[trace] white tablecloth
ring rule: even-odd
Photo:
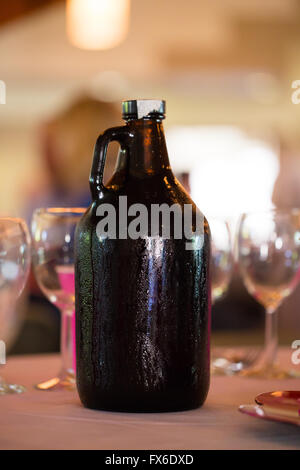
[[[20,383],[28,387],[27,392],[21,395],[0,396],[0,449],[139,449],[164,450],[187,449],[300,449],[300,428],[289,425],[264,421],[242,415],[236,410],[240,404],[253,403],[256,395],[263,392],[281,389],[289,390],[300,389],[300,380],[272,381],[231,377],[212,377],[211,386],[207,401],[201,409],[185,412],[157,414],[135,414],[104,412],[85,409],[81,406],[76,392],[61,391],[45,392],[34,390],[32,384],[55,376],[59,367],[59,359],[57,355],[47,356],[27,356],[9,358],[7,366],[0,371],[8,381]],[[290,351],[281,351],[281,359],[286,365],[290,364]]]

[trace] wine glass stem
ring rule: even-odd
[[[265,339],[264,362],[266,366],[273,366],[276,359],[278,347],[278,310],[267,309],[266,314],[265,337]]]
[[[62,368],[62,374],[63,374],[69,371],[73,371],[73,327],[72,329],[73,323],[73,312],[67,311],[61,311],[61,346]]]

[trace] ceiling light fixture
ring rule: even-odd
[[[120,44],[125,38],[127,34],[129,25],[130,0],[67,0],[67,10],[66,14],[67,32],[70,42],[75,46],[82,49],[93,50],[103,50],[112,48]]]

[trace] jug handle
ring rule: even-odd
[[[103,193],[106,189],[103,183],[103,177],[107,150],[109,143],[115,141],[119,143],[122,150],[128,149],[128,139],[131,135],[128,128],[125,126],[116,127],[107,129],[104,133],[99,135],[95,145],[92,168],[90,175],[90,185],[93,196],[96,188],[96,194]]]

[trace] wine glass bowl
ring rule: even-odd
[[[243,372],[243,375],[250,375],[276,378],[294,376],[294,372],[282,371],[275,364],[277,349],[277,326],[278,308],[284,299],[291,294],[298,283],[300,263],[300,213],[299,209],[285,210],[273,210],[262,213],[243,214],[240,223],[238,237],[238,254],[240,270],[246,287],[250,294],[266,308],[266,334],[264,351],[253,366]]]
[[[30,235],[24,219],[7,217],[5,218],[0,218],[0,315],[1,337],[5,332],[5,326],[9,323],[13,323],[16,310],[16,302],[24,287],[29,273],[30,263]],[[25,390],[23,386],[15,384],[7,384],[0,376],[0,395],[12,393],[21,393]]]
[[[74,271],[74,239],[77,223],[86,210],[85,208],[47,208],[45,209],[37,209],[34,213],[32,223],[33,245],[33,261],[35,276],[41,290],[51,303],[58,307],[61,313],[61,347],[62,365],[58,376],[35,386],[41,390],[50,390],[64,388],[75,389],[75,294]]]

